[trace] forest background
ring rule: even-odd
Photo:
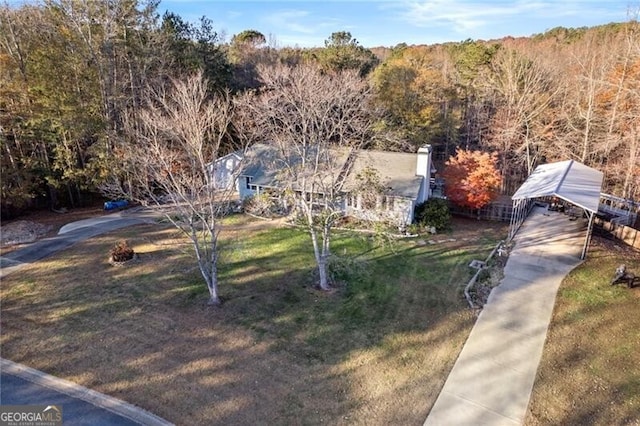
[[[426,142],[434,146],[435,160],[440,166],[460,148],[498,153],[503,195],[511,195],[538,164],[573,159],[605,172],[604,192],[631,199],[640,198],[640,25],[632,15],[627,22],[588,28],[557,28],[529,37],[486,41],[474,40],[444,44],[365,48],[348,32],[330,33],[323,48],[279,47],[257,31],[248,29],[226,40],[215,29],[214,22],[204,16],[196,25],[171,12],[159,16],[157,0],[116,0],[101,2],[86,0],[46,0],[39,3],[18,6],[0,5],[0,126],[2,218],[11,218],[27,208],[81,207],[100,198],[99,186],[122,167],[119,157],[123,143],[136,143],[125,135],[130,112],[140,108],[148,93],[201,69],[208,80],[210,93],[229,92],[231,97],[260,88],[258,66],[315,64],[328,75],[353,68],[370,84],[379,118],[366,148],[413,152]],[[218,155],[224,155],[241,145],[232,120]]]

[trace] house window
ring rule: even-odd
[[[246,183],[245,182],[246,189],[255,189],[255,186],[249,184],[251,183],[252,177],[247,176],[245,179]]]

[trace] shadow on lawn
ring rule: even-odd
[[[220,309],[205,307],[206,289],[192,261],[172,241],[172,233],[149,226],[141,226],[89,240],[3,281],[2,350],[4,356],[131,402],[179,424],[285,424],[422,423],[473,323],[473,317],[460,299],[459,288],[469,279],[468,261],[491,250],[491,245],[473,248],[419,247],[407,241],[382,250],[371,237],[337,234],[333,247],[345,263],[333,265],[337,290],[328,294],[314,290],[315,272],[308,236],[294,229],[281,229],[245,234],[239,231],[225,236],[226,252],[220,262],[221,292],[226,304]],[[116,269],[107,263],[108,249],[120,238],[127,238],[141,256],[141,262]],[[150,244],[153,239],[160,239],[165,245]]]
[[[628,289],[621,286],[611,287],[610,282],[618,263],[624,263],[638,270],[640,266],[640,254],[609,247],[603,239],[594,237],[593,248],[587,261],[576,269],[562,282],[528,411],[526,424],[634,424],[640,420],[639,410],[640,404],[640,318],[637,314],[637,304],[640,297],[640,288]]]

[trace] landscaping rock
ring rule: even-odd
[[[109,264],[116,267],[121,267],[130,266],[133,264],[137,263],[139,260],[139,256],[136,252],[131,259],[124,261],[115,261],[111,255],[109,258]]]

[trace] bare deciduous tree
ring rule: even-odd
[[[104,194],[123,196],[142,203],[152,203],[158,205],[169,205],[165,215],[192,243],[201,273],[207,285],[210,294],[209,305],[220,305],[217,266],[218,254],[219,218],[226,212],[233,188],[226,190],[216,189],[210,163],[217,158],[219,149],[231,121],[232,109],[228,94],[210,96],[207,92],[207,82],[200,72],[183,80],[173,80],[167,90],[160,88],[150,95],[145,108],[128,117],[126,124],[129,141],[122,143],[118,148],[122,172],[102,187]]]
[[[606,145],[602,143],[602,135],[605,125],[604,118],[599,109],[598,98],[602,96],[605,85],[603,78],[608,73],[614,58],[609,46],[614,40],[615,35],[606,36],[612,40],[604,44],[600,34],[585,34],[580,43],[575,43],[565,49],[567,54],[550,65],[555,71],[554,79],[559,87],[554,113],[555,120],[553,137],[546,147],[547,158],[556,159],[572,158],[585,164],[595,165],[608,155]]]
[[[609,124],[607,133],[606,146],[610,148],[609,157],[614,159],[613,163],[614,167],[607,167],[609,176],[614,178],[617,192],[626,198],[636,198],[640,192],[640,45],[640,25],[637,19],[640,9],[630,12],[631,19],[625,29],[624,48],[623,53],[618,58],[606,80],[607,87],[602,98],[605,108],[605,115]]]
[[[547,72],[540,65],[518,51],[505,49],[498,52],[492,64],[492,70],[487,80],[487,92],[493,100],[493,105],[496,111],[491,123],[492,131],[487,144],[502,153],[502,175],[506,177],[510,175],[505,168],[513,166],[512,161],[522,164],[525,168],[527,175],[531,173],[539,160],[540,152],[540,132],[535,129],[543,126],[541,119],[543,113],[549,106],[553,98],[555,89],[552,85]]]
[[[269,144],[277,153],[271,165],[277,171],[278,186],[293,196],[297,211],[310,235],[318,268],[320,289],[326,290],[330,288],[327,273],[327,265],[331,253],[330,248],[332,224],[341,215],[343,198],[341,191],[345,178],[354,159],[355,151],[363,146],[371,129],[373,122],[369,101],[369,87],[356,71],[346,71],[326,74],[312,64],[293,67],[282,66],[258,67],[258,72],[264,87],[258,92],[250,93],[238,100],[238,109],[252,118],[250,126],[246,126],[242,131],[251,135],[253,139]]]

